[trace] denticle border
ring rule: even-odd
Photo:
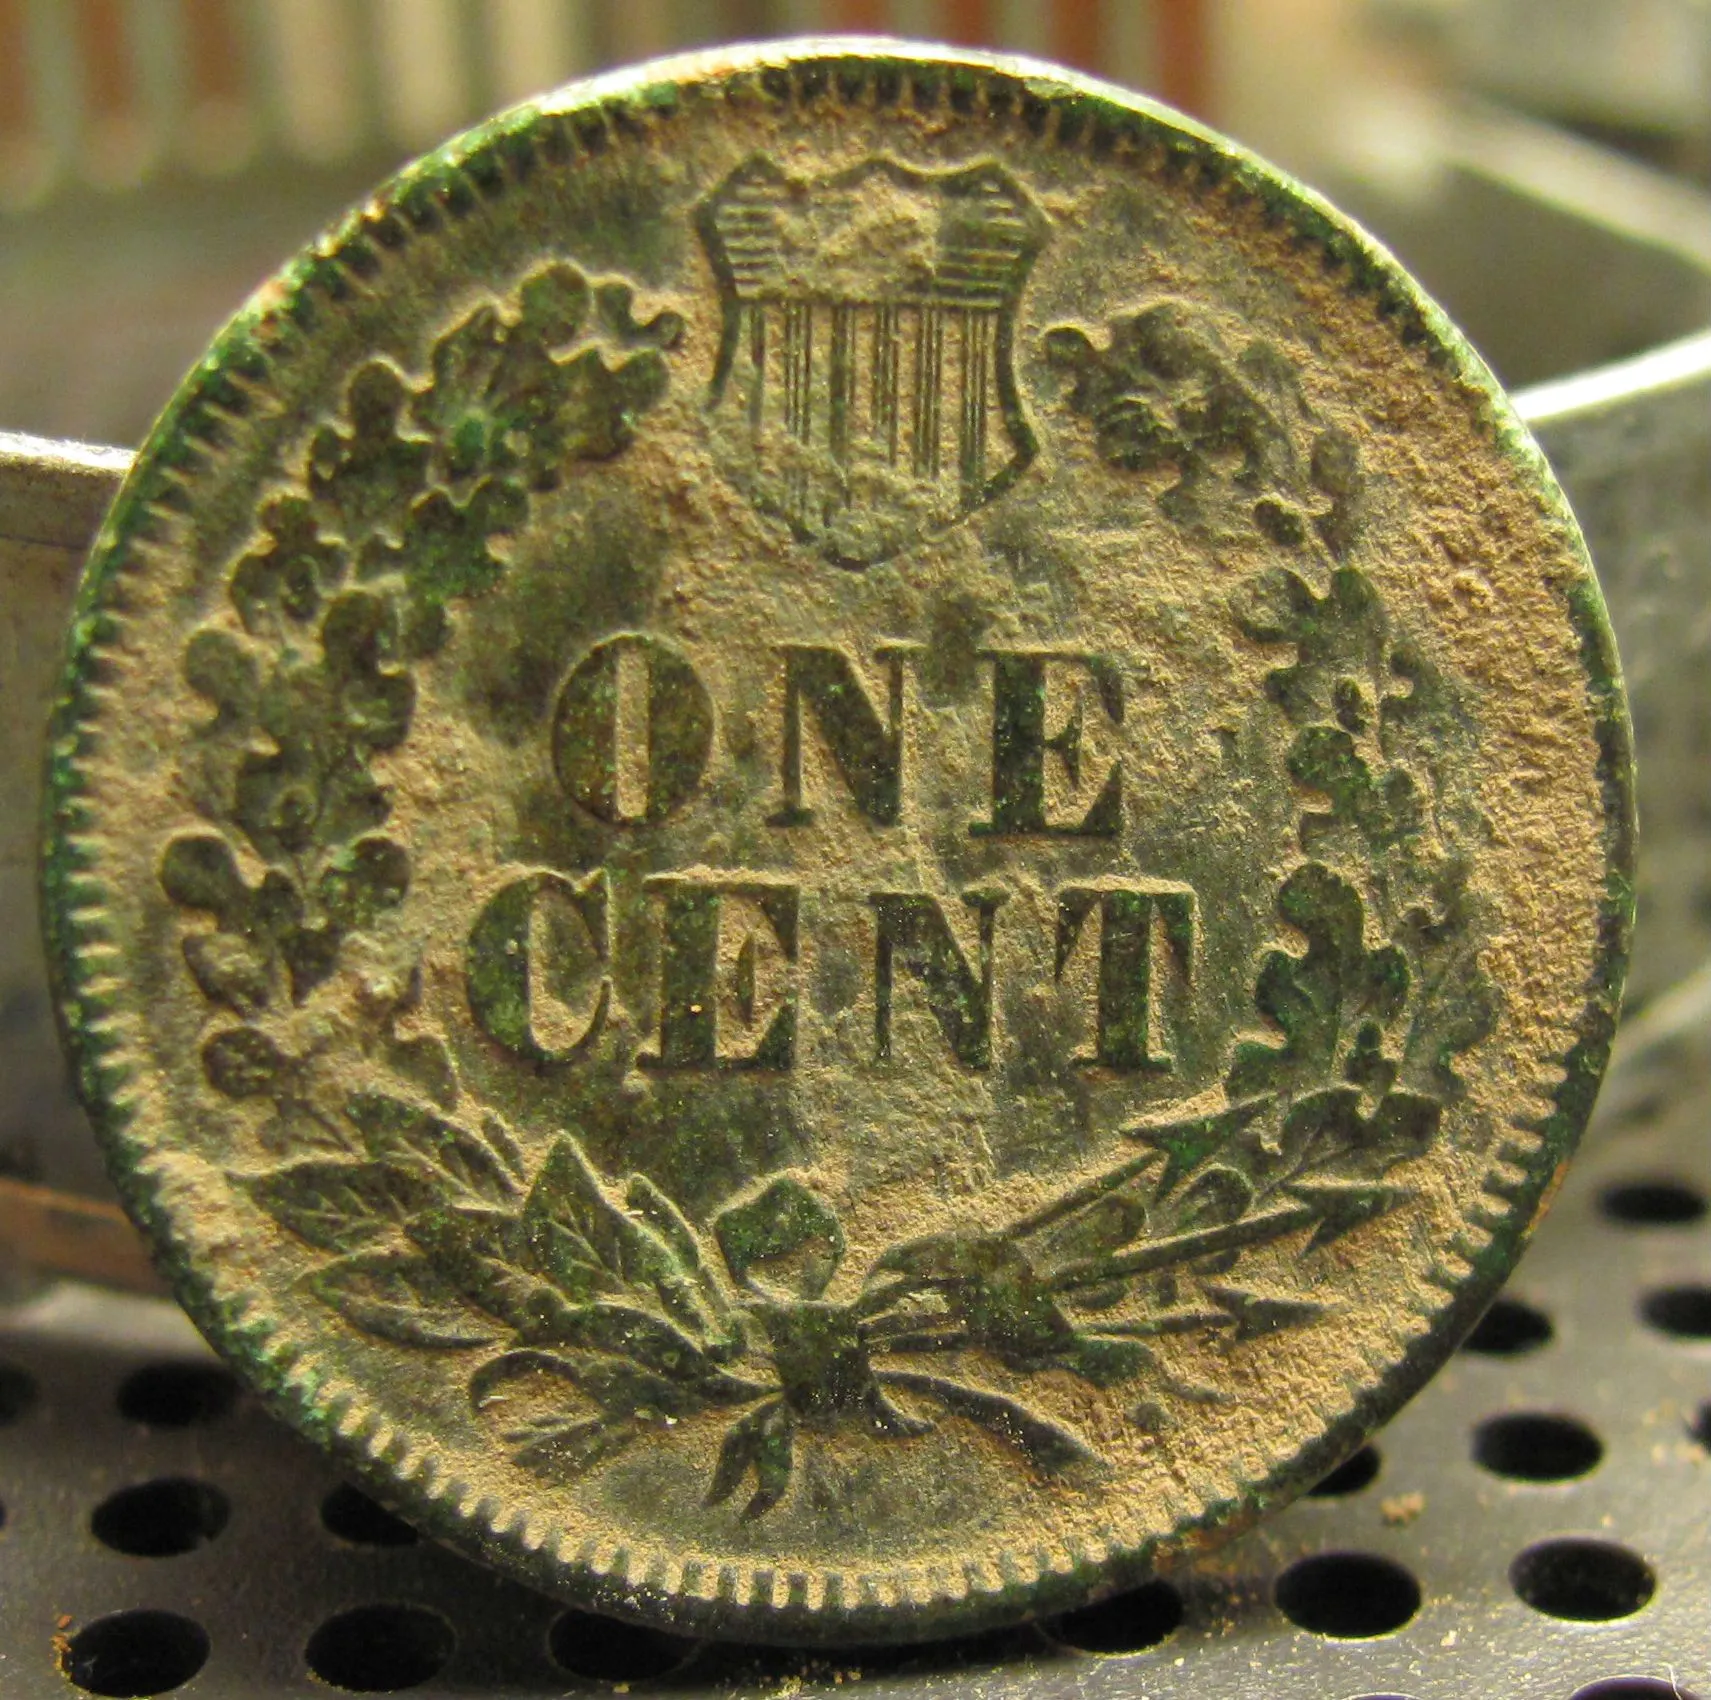
[[[151,1239],[164,1274],[198,1327],[250,1370],[271,1409],[340,1458],[428,1532],[588,1605],[680,1629],[779,1641],[830,1642],[963,1632],[1111,1591],[1257,1517],[1337,1462],[1427,1379],[1488,1304],[1519,1251],[1585,1125],[1610,1050],[1632,926],[1635,833],[1631,735],[1613,639],[1591,566],[1552,473],[1482,361],[1383,248],[1312,193],[1203,127],[1113,86],[1040,64],[902,43],[824,39],[683,56],[582,83],[503,113],[415,163],[288,266],[237,314],[161,416],[105,521],[77,596],[63,684],[50,729],[45,790],[43,909],[51,977],[79,1084],[127,1208]],[[632,1555],[474,1496],[431,1453],[358,1405],[358,1392],[319,1385],[251,1305],[220,1301],[173,1232],[146,1157],[127,1144],[134,1076],[119,1030],[119,992],[82,766],[98,744],[108,648],[125,622],[125,573],[221,452],[228,421],[267,404],[268,373],[329,307],[366,290],[396,253],[527,180],[541,160],[561,167],[670,126],[683,109],[715,101],[814,110],[826,102],[976,115],[1089,154],[1256,202],[1372,307],[1403,348],[1424,356],[1531,484],[1580,571],[1563,596],[1581,645],[1599,750],[1606,872],[1596,957],[1572,1049],[1541,1067],[1562,1077],[1498,1153],[1481,1191],[1488,1202],[1428,1277],[1451,1297],[1393,1320],[1394,1357],[1314,1441],[1229,1498],[1181,1518],[1171,1536],[1137,1548],[1023,1553],[941,1574],[809,1577],[689,1559],[632,1573]],[[894,1606],[906,1600],[931,1610],[899,1624]]]

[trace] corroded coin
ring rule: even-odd
[[[1323,1474],[1442,1360],[1509,1266],[1586,1117],[1613,1025],[1629,916],[1629,752],[1620,683],[1598,592],[1562,496],[1479,361],[1388,257],[1306,191],[1172,114],[1043,68],[842,42],[675,61],[522,107],[411,168],[252,298],[165,414],[117,502],[86,578],[54,746],[48,901],[69,1029],[117,1178],[190,1313],[280,1412],[433,1534],[576,1599],[677,1627],[778,1639],[916,1638],[1081,1600],[1197,1549]]]

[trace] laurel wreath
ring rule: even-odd
[[[1232,502],[1290,561],[1243,586],[1231,616],[1248,640],[1294,654],[1265,678],[1269,708],[1288,730],[1287,771],[1319,801],[1300,818],[1300,858],[1276,891],[1276,917],[1299,944],[1265,953],[1253,987],[1260,1034],[1234,1039],[1219,1101],[1126,1128],[1124,1158],[994,1232],[949,1232],[895,1244],[870,1263],[852,1300],[825,1300],[846,1248],[836,1211],[793,1174],[770,1175],[699,1228],[646,1176],[609,1183],[567,1134],[532,1169],[501,1119],[466,1099],[442,1039],[397,1031],[418,997],[414,964],[403,960],[370,1008],[366,1048],[395,1086],[326,1100],[292,1018],[409,888],[409,853],[384,831],[391,804],[370,763],[409,735],[415,675],[448,641],[450,606],[491,589],[505,569],[504,542],[571,462],[614,457],[664,390],[677,319],[633,320],[631,287],[560,262],[538,269],[439,337],[423,375],[374,359],[351,376],[339,418],[315,432],[290,490],[261,508],[258,539],[229,570],[232,613],[189,638],[183,671],[212,709],[186,771],[208,829],[174,836],[159,869],[169,899],[213,921],[183,939],[186,969],[218,1018],[201,1051],[209,1086],[229,1099],[263,1104],[259,1143],[281,1160],[234,1176],[264,1212],[321,1255],[307,1290],[357,1330],[400,1345],[474,1355],[469,1398],[498,1413],[517,1464],[560,1478],[590,1472],[644,1435],[706,1413],[728,1418],[706,1497],[758,1518],[786,1495],[801,1427],[849,1422],[880,1439],[921,1435],[943,1414],[984,1427],[1048,1475],[1098,1462],[1079,1436],[982,1383],[983,1362],[1026,1376],[1053,1368],[1130,1393],[1136,1422],[1169,1421],[1160,1393],[1212,1401],[1225,1393],[1172,1379],[1157,1345],[1174,1336],[1242,1342],[1318,1320],[1325,1304],[1238,1278],[1249,1253],[1293,1239],[1302,1259],[1407,1202],[1392,1172],[1429,1147],[1461,1086],[1453,1065],[1496,1021],[1496,997],[1478,962],[1479,916],[1457,844],[1468,815],[1453,778],[1471,731],[1455,690],[1391,624],[1370,580],[1346,561],[1358,528],[1358,454],[1305,409],[1283,362],[1252,345],[1236,357],[1175,303],[1115,322],[1104,350],[1073,327],[1046,338],[1108,465],[1157,480],[1160,508],[1185,526]]]

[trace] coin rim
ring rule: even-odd
[[[678,1631],[781,1642],[900,1641],[971,1631],[1088,1602],[1236,1533],[1334,1468],[1432,1375],[1487,1306],[1543,1212],[1590,1114],[1615,1027],[1633,922],[1635,828],[1632,739],[1614,639],[1585,544],[1553,474],[1484,362],[1387,250],[1313,191],[1190,118],[1107,83],[1037,61],[884,38],[812,37],[675,56],[579,82],[507,110],[405,167],[262,286],[215,339],[150,431],[100,531],[79,587],[48,744],[43,823],[42,914],[52,990],[76,1081],[124,1205],[147,1237],[164,1278],[202,1332],[257,1388],[265,1404],[428,1534],[585,1606]],[[330,1409],[292,1373],[296,1352],[272,1347],[273,1325],[214,1293],[127,1136],[129,1063],[109,1022],[123,999],[86,953],[100,942],[106,897],[80,833],[87,821],[82,761],[98,734],[103,646],[113,637],[132,545],[145,537],[157,507],[177,505],[212,460],[241,385],[262,382],[323,302],[347,294],[375,269],[385,220],[409,225],[405,196],[432,196],[440,220],[507,191],[516,160],[542,148],[542,120],[559,123],[571,159],[588,156],[705,94],[721,99],[741,80],[762,100],[811,110],[814,101],[875,95],[879,73],[897,77],[897,100],[974,101],[984,87],[1004,85],[1017,104],[1004,122],[1071,127],[1078,151],[1093,138],[1162,147],[1173,168],[1248,194],[1320,252],[1325,267],[1473,401],[1479,422],[1561,532],[1578,574],[1561,592],[1580,644],[1597,745],[1606,876],[1586,1000],[1535,1149],[1519,1162],[1526,1180],[1497,1186],[1495,1157],[1468,1222],[1485,1236],[1478,1248],[1444,1246],[1472,1267],[1453,1279],[1439,1267],[1425,1277],[1453,1294],[1430,1327],[1329,1426],[1260,1481],[1145,1545],[985,1591],[937,1592],[893,1604],[760,1599],[685,1595],[555,1555],[560,1530],[526,1532],[521,1517],[501,1528],[486,1501],[465,1509],[455,1473],[415,1463],[408,1478],[390,1461],[394,1430],[374,1413]]]

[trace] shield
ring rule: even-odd
[[[1032,460],[1036,441],[1021,409],[1012,364],[1015,312],[1023,284],[1046,235],[1045,217],[1014,179],[991,162],[934,174],[879,157],[825,178],[792,178],[771,161],[757,157],[735,170],[698,209],[698,228],[721,288],[724,327],[709,400],[715,450],[725,474],[759,507],[842,566],[865,567],[960,519],[1004,490]]]

